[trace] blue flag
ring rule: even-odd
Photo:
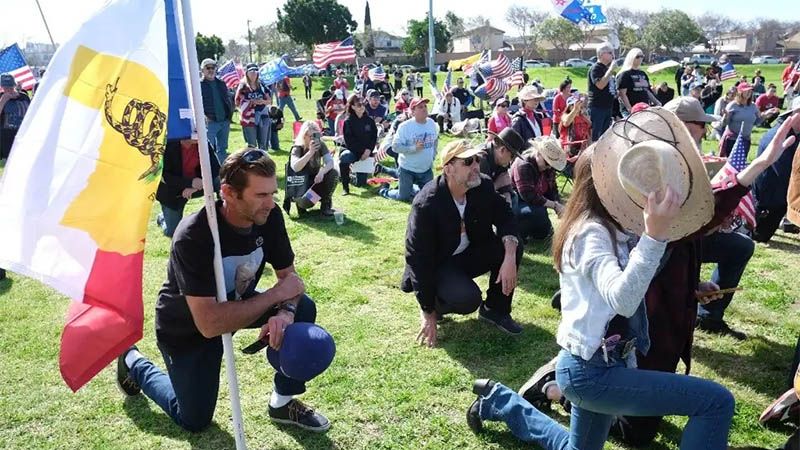
[[[183,56],[179,45],[175,14],[173,8],[173,1],[165,0],[166,11],[168,70],[169,103],[167,129],[167,139],[187,139],[191,137],[193,130],[193,117],[192,108],[189,104],[188,88],[183,66]]]
[[[603,13],[600,5],[587,5],[583,8],[588,12],[588,16],[585,20],[590,24],[595,25],[607,23],[607,18]]]

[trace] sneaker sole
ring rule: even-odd
[[[783,420],[791,405],[799,401],[795,392],[794,389],[790,389],[770,404],[764,411],[759,418],[759,421],[763,426],[770,422],[779,422]]]
[[[552,373],[553,375],[553,380],[555,380],[555,367],[550,367],[553,360],[538,369],[525,384],[524,383],[517,393],[524,398],[524,393],[529,390],[535,385],[537,384],[549,374]],[[546,403],[552,404],[552,401],[546,397],[546,394],[537,391],[536,395],[541,395]]]
[[[491,319],[485,317],[479,314],[478,316],[480,320],[493,325],[500,330],[509,335],[513,336],[517,336],[521,334],[523,332],[513,332],[501,326]]]
[[[270,420],[275,423],[286,425],[290,425],[294,426],[310,431],[319,433],[327,431],[330,427],[330,421],[323,427],[314,427],[306,425],[293,421],[286,419],[282,419],[274,418],[270,417]]]

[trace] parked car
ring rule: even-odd
[[[559,66],[564,67],[589,67],[593,64],[589,61],[578,58],[571,58],[559,64]]]
[[[694,54],[690,57],[685,57],[683,60],[684,63],[698,64],[705,65],[710,65],[716,59],[712,55],[708,54]]]
[[[765,55],[761,55],[763,56],[759,56],[752,59],[752,63],[755,64],[779,64],[780,62],[779,58],[778,58],[774,56]]]
[[[403,65],[399,66],[399,68],[404,71],[415,71],[416,69],[414,66],[410,65]]]
[[[550,67],[552,66],[548,63],[540,60],[533,59],[535,60],[528,60],[524,61],[524,66],[526,69],[531,68],[539,68]]]
[[[720,62],[725,61],[729,61],[734,64],[751,64],[750,58],[742,54],[736,53],[727,53],[729,54],[724,54],[720,56]]]

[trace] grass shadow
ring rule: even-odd
[[[337,225],[333,217],[323,216],[317,207],[305,213],[303,218],[292,216],[291,220],[320,230],[333,237],[342,237],[348,239],[360,241],[364,243],[373,243],[377,241],[377,236],[373,233],[372,228],[346,215],[342,226]]]
[[[518,286],[526,291],[542,297],[549,298],[559,289],[559,279],[558,274],[550,263],[531,257],[531,252],[541,253],[535,250],[543,245],[549,248],[549,244],[538,243],[528,244],[523,255],[518,276]]]
[[[772,398],[786,390],[785,382],[794,354],[794,348],[767,339],[759,335],[751,336],[736,349],[752,347],[752,351],[746,351],[726,352],[703,346],[696,345],[700,335],[702,339],[713,336],[701,333],[696,335],[695,344],[692,350],[693,358],[714,370],[722,376],[736,381],[751,388],[755,391]]]
[[[123,408],[126,414],[134,423],[136,427],[145,432],[151,434],[163,436],[167,438],[186,441],[194,450],[232,449],[236,447],[234,437],[227,431],[220,428],[215,421],[210,426],[201,432],[197,433],[191,433],[182,429],[177,425],[164,413],[159,410],[155,412],[151,407],[151,403],[142,395],[126,398],[123,404]]]
[[[13,280],[7,275],[5,276],[7,277],[2,280],[0,280],[0,295],[1,295],[7,292],[12,288],[13,284]]]
[[[330,439],[326,433],[317,433],[308,431],[289,425],[282,426],[280,425],[276,425],[279,429],[291,437],[303,448],[332,450],[341,448],[337,444]]]

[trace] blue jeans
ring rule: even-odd
[[[383,197],[395,200],[404,201],[410,201],[422,187],[433,179],[433,173],[431,168],[425,172],[419,173],[402,168],[398,169],[397,177],[399,181],[397,189],[383,189],[379,192]]]
[[[269,120],[262,121],[262,125],[250,126],[243,126],[242,129],[245,141],[249,147],[260,148],[258,149],[267,150],[267,146],[269,142],[271,129],[271,124]]]
[[[215,121],[213,122],[208,122],[207,127],[208,140],[214,147],[221,166],[227,156],[228,142],[229,139],[230,121]]]
[[[167,375],[145,358],[138,359],[130,369],[131,376],[141,387],[144,394],[151,399],[169,415],[176,424],[191,432],[200,431],[209,425],[213,417],[219,390],[221,360],[223,353],[222,338],[216,338],[205,340],[189,349],[179,351],[171,349],[159,342],[158,346],[162,354],[167,370]],[[289,378],[277,371],[274,377],[274,391],[282,395],[298,395],[305,392],[305,382]],[[310,298],[304,295],[299,302],[294,322],[316,322],[316,306]],[[248,328],[254,328],[262,325],[278,311],[272,308]]]
[[[514,213],[518,220],[519,232],[520,236],[524,241],[530,238],[539,240],[547,238],[552,232],[552,225],[548,215],[547,207],[541,206],[531,206],[524,201],[519,199],[514,208]]]
[[[359,159],[356,155],[349,150],[343,150],[340,155],[339,160],[339,171],[344,192],[349,192],[350,176],[350,165],[358,161]],[[365,185],[368,177],[368,173],[357,173],[355,186],[361,187]]]
[[[284,97],[278,97],[278,106],[282,112],[287,105],[292,112],[296,121],[300,121],[300,116],[298,113],[295,105],[292,96],[288,96]]]
[[[182,218],[184,211],[185,203],[178,208],[167,206],[162,203],[161,206],[162,211],[160,225],[165,236],[172,237],[174,232]]]
[[[612,120],[612,110],[610,106],[608,107],[590,107],[589,110],[592,127],[592,141],[596,142],[605,131],[611,126]]]
[[[719,285],[721,289],[732,288],[737,286],[747,265],[753,254],[755,245],[751,238],[737,232],[729,233],[716,232],[703,238],[701,242],[702,248],[702,263],[718,263],[711,277],[711,281]],[[724,294],[722,299],[717,300],[705,305],[698,304],[698,317],[708,320],[722,320],[725,310],[731,303],[734,293]]]
[[[578,449],[583,450],[602,449],[615,415],[642,416],[681,415],[690,417],[684,429],[680,449],[686,449],[727,450],[727,439],[734,411],[734,398],[728,390],[719,384],[699,378],[670,373],[627,368],[622,361],[611,359],[609,364],[604,363],[601,350],[588,361],[561,350],[556,368],[556,381],[566,397],[573,403],[569,430],[539,411],[515,392],[500,384],[495,385],[489,395],[480,401],[480,417],[484,420],[504,421],[515,436],[524,441],[537,443],[546,450]]]

